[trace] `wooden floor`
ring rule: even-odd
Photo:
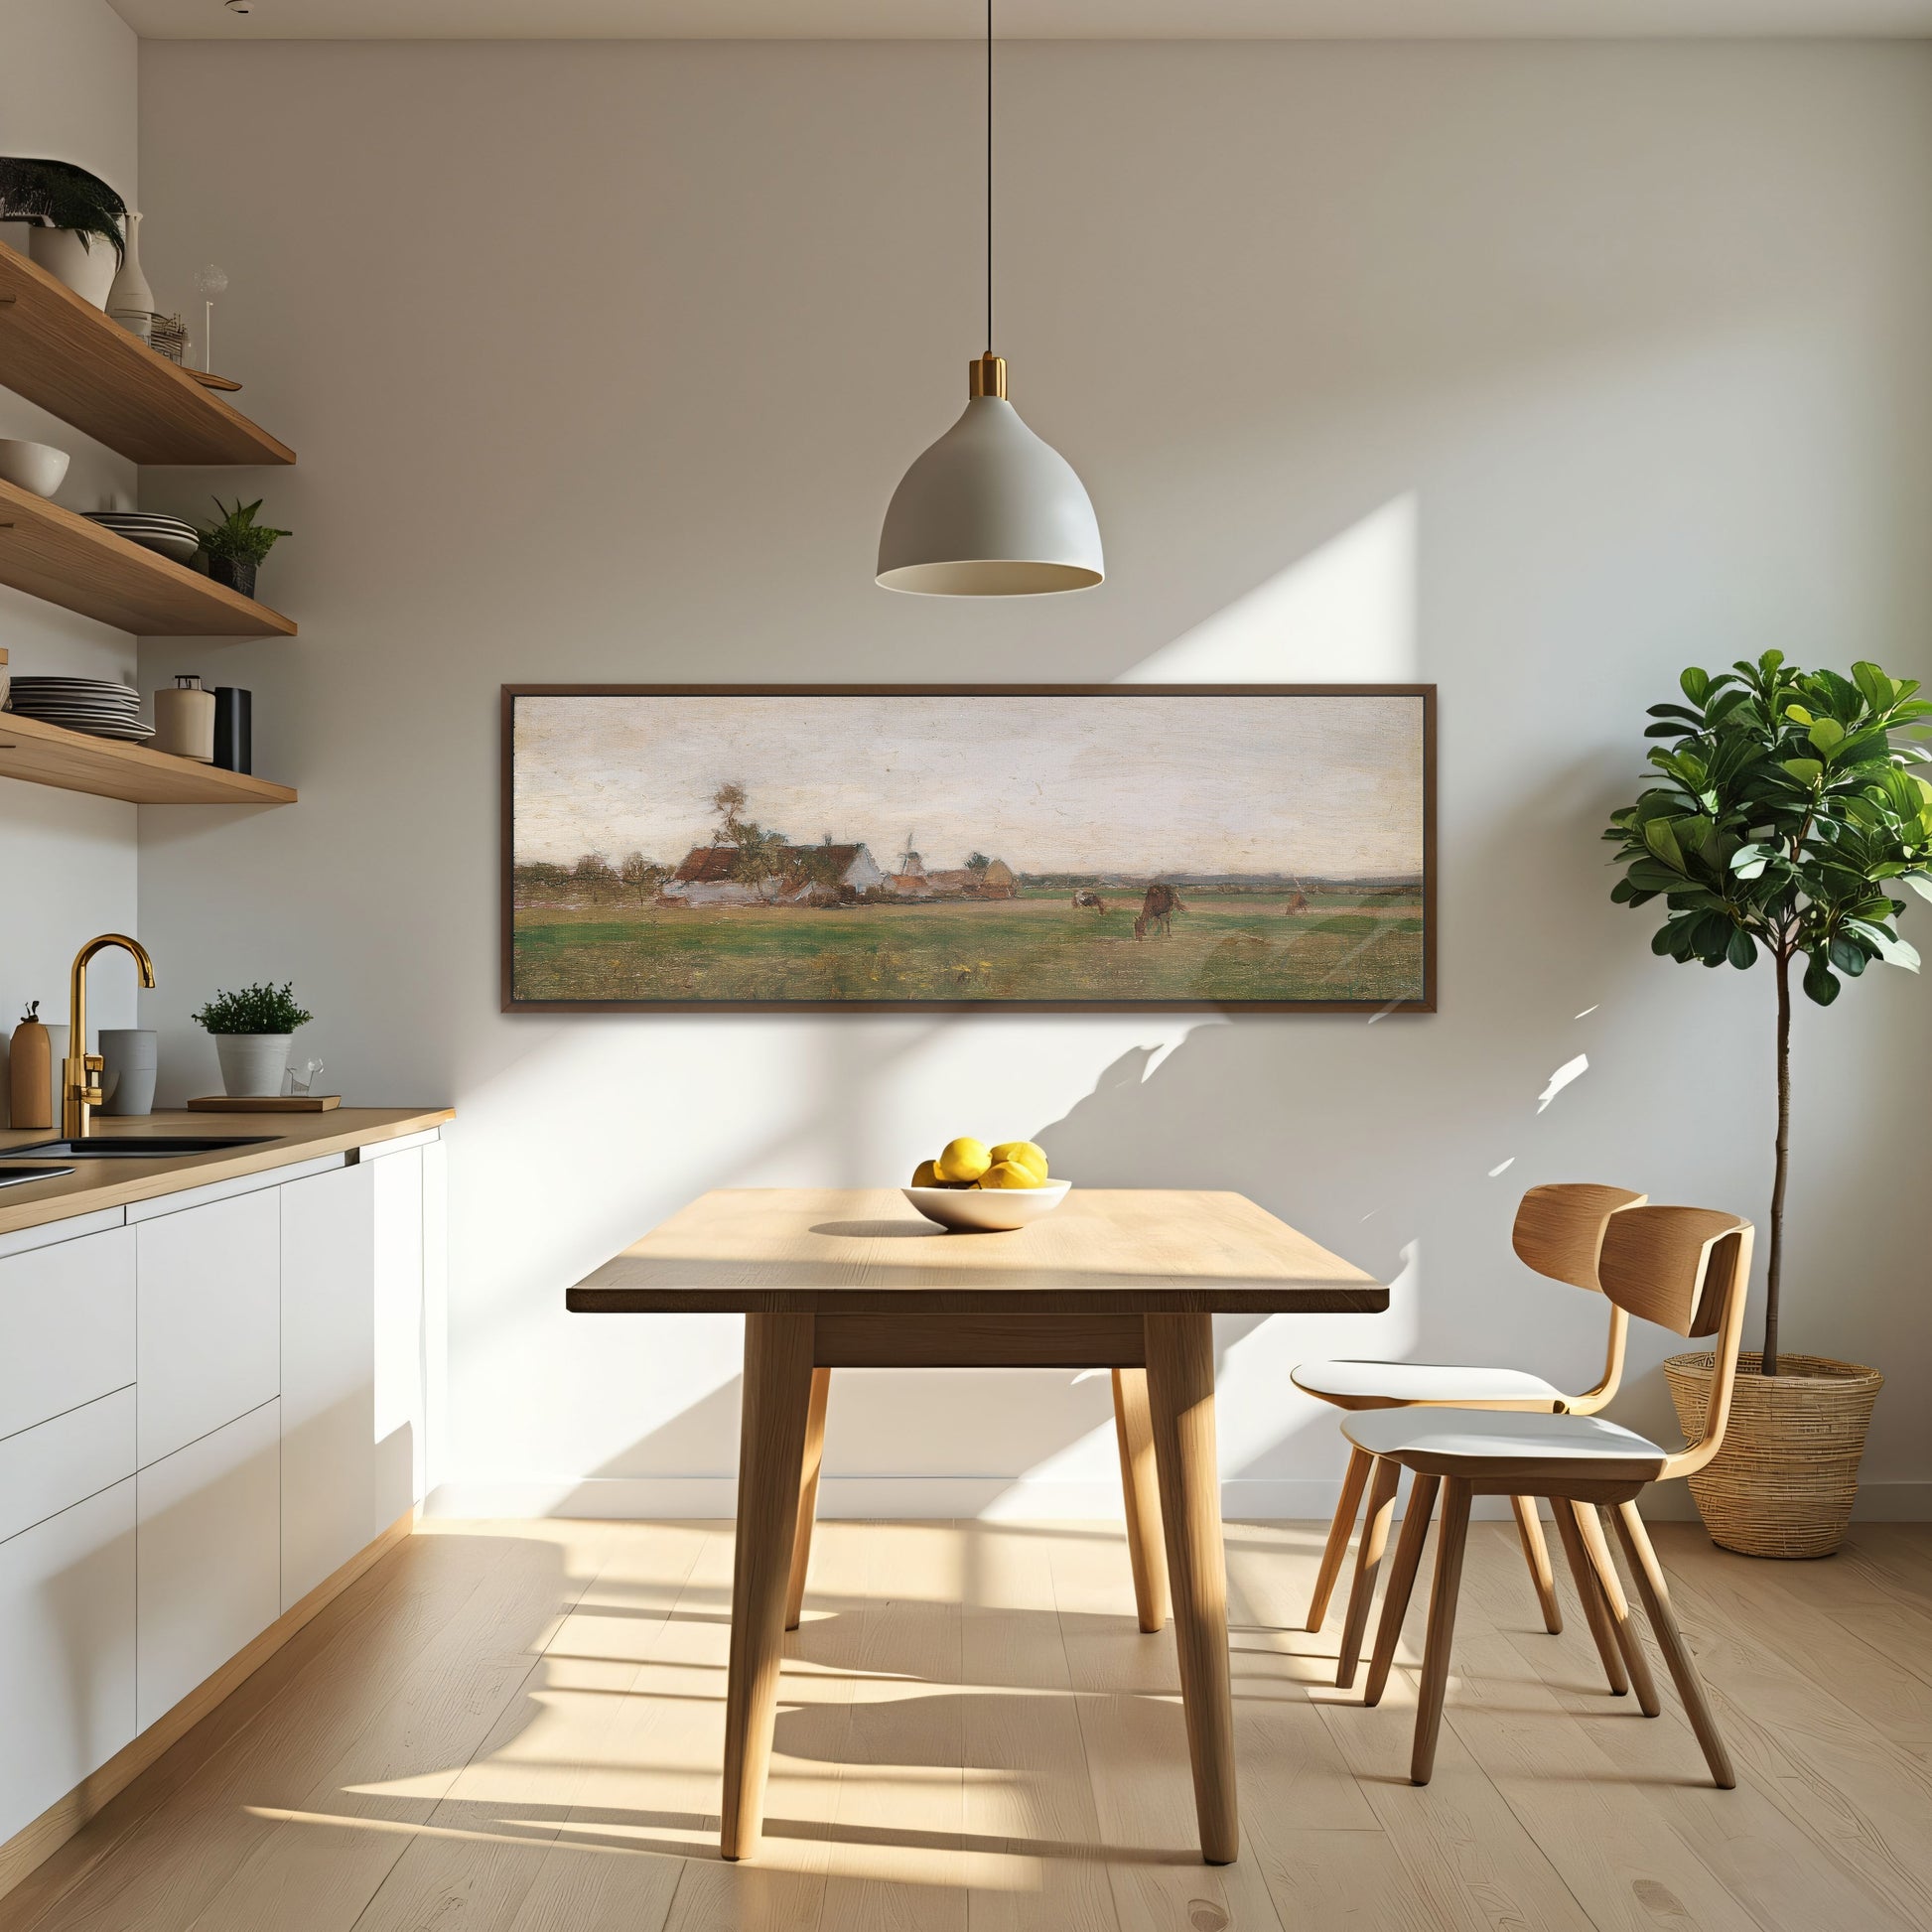
[[[1244,1856],[1227,1869],[1198,1863],[1172,1637],[1137,1633],[1123,1534],[1110,1525],[824,1523],[803,1627],[787,1646],[763,1858],[735,1867],[716,1857],[731,1544],[728,1525],[430,1523],[360,1581],[0,1907],[0,1927],[60,1932],[1059,1932],[1476,1928],[1828,1932],[1932,1926],[1932,1529],[1863,1526],[1835,1561],[1756,1563],[1717,1553],[1693,1525],[1663,1525],[1656,1540],[1741,1776],[1734,1793],[1715,1792],[1671,1694],[1658,1721],[1607,1695],[1573,1597],[1562,1637],[1544,1635],[1510,1524],[1474,1526],[1436,1781],[1421,1791],[1405,1779],[1422,1597],[1384,1707],[1368,1712],[1330,1686],[1340,1606],[1320,1638],[1299,1631],[1323,1525],[1229,1526]]]

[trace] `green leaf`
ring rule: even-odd
[[[1803,988],[1808,997],[1821,1006],[1829,1006],[1837,997],[1840,989],[1839,982],[1820,955],[1812,955],[1803,978]]]
[[[1785,717],[1802,726],[1809,727],[1814,721],[1812,713],[1804,707],[1796,703],[1791,703],[1785,707]]]
[[[1844,728],[1831,718],[1820,718],[1811,724],[1808,736],[1814,748],[1824,757],[1829,759],[1845,741],[1846,735]]]
[[[1920,956],[1914,947],[1883,929],[1863,920],[1848,920],[1848,930],[1852,931],[1885,963],[1915,972],[1920,968]]]
[[[1853,665],[1854,681],[1873,711],[1880,712],[1887,710],[1894,700],[1895,688],[1892,681],[1875,663],[1862,660]]]
[[[1680,688],[1693,705],[1703,706],[1711,688],[1711,677],[1702,668],[1692,667],[1684,670],[1680,677]]]
[[[1644,822],[1642,829],[1645,842],[1658,858],[1681,873],[1684,868],[1684,858],[1670,820],[1654,818]]]
[[[1803,784],[1815,785],[1823,775],[1823,764],[1817,760],[1808,759],[1794,759],[1781,761],[1781,768]]]
[[[1923,871],[1905,872],[1901,877],[1901,883],[1909,887],[1923,898],[1932,901],[1932,875]]]
[[[1730,964],[1740,970],[1749,969],[1756,957],[1756,946],[1750,934],[1743,927],[1733,927],[1727,947],[1727,956]]]
[[[1850,936],[1840,934],[1832,936],[1828,946],[1828,955],[1830,962],[1849,977],[1857,977],[1863,973],[1867,959],[1866,951]]]

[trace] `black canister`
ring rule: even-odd
[[[243,773],[252,773],[251,690],[218,685],[215,690],[214,748],[213,762],[216,767]]]

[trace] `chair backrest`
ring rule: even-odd
[[[1685,1451],[1667,1460],[1665,1478],[1692,1473],[1710,1461],[1722,1445],[1735,1379],[1749,1278],[1753,1230],[1750,1222],[1721,1210],[1649,1204],[1617,1213],[1606,1233],[1598,1270],[1603,1291],[1619,1308],[1689,1338],[1717,1337],[1703,1434]]]
[[[1645,1202],[1645,1194],[1598,1183],[1552,1183],[1530,1188],[1519,1204],[1512,1231],[1512,1250],[1525,1265],[1545,1277],[1592,1292],[1602,1292],[1598,1271],[1605,1233],[1612,1215]]]

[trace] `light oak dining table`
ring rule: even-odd
[[[1233,1863],[1239,1847],[1224,1563],[1214,1421],[1213,1314],[1385,1311],[1388,1289],[1236,1192],[1074,1188],[1058,1209],[1021,1231],[951,1234],[924,1220],[896,1189],[720,1189],[707,1192],[566,1292],[570,1311],[596,1313],[736,1312],[746,1316],[741,1441],[725,1731],[722,1856],[734,1861],[759,1851],[784,1633],[798,1624],[808,1562],[831,1369],[842,1367],[1111,1369],[1129,1550],[1141,1629],[1159,1632],[1172,1605],[1202,1857],[1207,1863]]]

